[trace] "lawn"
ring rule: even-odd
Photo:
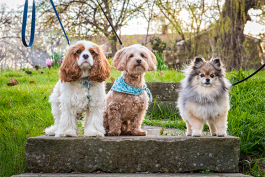
[[[25,161],[24,146],[28,137],[30,137],[42,135],[45,128],[53,123],[53,118],[51,112],[50,104],[48,101],[49,94],[58,80],[58,69],[52,69],[42,68],[43,73],[33,70],[31,75],[26,74],[24,70],[19,70],[15,71],[11,70],[0,71],[0,125],[1,129],[0,134],[0,176],[9,176],[16,174],[23,173],[25,166]],[[246,82],[234,87],[231,92],[231,107],[228,118],[228,133],[231,135],[241,137],[241,148],[240,152],[243,160],[242,163],[246,165],[244,169],[254,175],[265,175],[265,173],[258,169],[258,164],[265,156],[265,102],[265,71],[262,71]],[[177,112],[173,110],[167,112],[162,109],[146,116],[145,123],[153,125],[161,125],[167,127],[172,127],[184,129],[185,125],[183,121],[179,120],[179,116]],[[166,71],[156,71],[148,72],[145,76],[146,82],[179,82],[183,77],[181,73],[171,70]],[[235,82],[245,76],[249,75],[252,71],[246,71],[242,72],[230,72],[227,75],[231,82]],[[14,86],[6,86],[11,76],[21,83]],[[111,73],[111,77],[116,78],[120,76],[120,72],[113,69]],[[111,78],[106,81],[111,83]],[[31,85],[29,81],[35,81]],[[250,164],[252,168],[246,168]],[[204,127],[207,131],[207,126]]]

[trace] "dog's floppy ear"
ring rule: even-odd
[[[145,48],[148,50],[149,56],[149,58],[148,56],[150,63],[149,61],[149,66],[148,71],[151,71],[156,70],[156,66],[157,62],[156,57],[153,53],[153,51],[152,53],[149,49]]]
[[[119,50],[118,50],[114,57],[113,58],[113,64],[115,68],[119,71],[123,71],[125,70],[126,60],[126,48],[124,48]]]
[[[110,75],[110,69],[111,67],[102,50],[99,46],[94,46],[93,51],[96,53],[92,55],[94,56],[93,57],[94,63],[90,70],[89,71],[89,80],[95,81],[98,82],[102,82],[106,80]]]
[[[215,66],[219,68],[222,66],[222,63],[220,59],[218,58],[213,58],[215,59],[211,59],[211,61],[213,64]]]
[[[195,67],[200,67],[205,61],[205,59],[201,57],[195,57],[193,61]]]
[[[68,50],[66,55],[60,68],[60,76],[61,82],[70,82],[78,80],[81,76],[81,72],[79,67],[77,63],[77,61],[75,57],[75,51],[77,46],[75,44],[74,46],[70,46],[70,48]]]

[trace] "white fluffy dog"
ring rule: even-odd
[[[54,125],[45,129],[47,135],[59,137],[62,136],[76,136],[76,117],[77,113],[85,112],[85,119],[84,136],[104,136],[105,132],[103,125],[103,111],[105,96],[105,80],[110,76],[110,66],[105,56],[99,46],[89,41],[80,41],[70,47],[60,68],[60,79],[57,83],[50,97],[50,101],[52,106],[52,113],[54,117]]]

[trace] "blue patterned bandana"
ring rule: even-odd
[[[112,90],[123,93],[131,94],[136,95],[141,95],[143,93],[144,89],[150,97],[150,101],[152,102],[152,95],[150,91],[147,87],[146,84],[145,84],[143,88],[137,88],[127,85],[124,81],[123,76],[122,76],[118,78],[117,78],[114,83],[111,89]]]

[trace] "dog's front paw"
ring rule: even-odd
[[[227,136],[226,131],[217,131],[217,133],[216,133],[218,137],[223,137]]]
[[[201,135],[199,134],[192,134],[193,137],[201,137]]]
[[[191,136],[192,134],[188,132],[187,131],[186,136]]]
[[[216,136],[221,137],[225,137],[227,135],[225,134],[219,134]]]
[[[211,136],[217,136],[216,132],[212,133],[211,132]]]
[[[104,137],[104,133],[97,131],[85,131],[84,136],[97,137]]]
[[[57,128],[53,126],[49,127],[45,129],[45,134],[48,136],[55,136],[55,132],[57,131]]]
[[[109,136],[118,136],[122,133],[119,131],[110,131],[106,134]]]
[[[77,131],[73,130],[60,131],[59,130],[55,132],[55,137],[69,137],[76,136],[76,132]]]
[[[146,136],[147,135],[147,131],[134,131],[132,134],[132,135],[137,136]]]
[[[128,131],[123,131],[122,130],[121,135],[133,135],[132,131],[130,130]]]

